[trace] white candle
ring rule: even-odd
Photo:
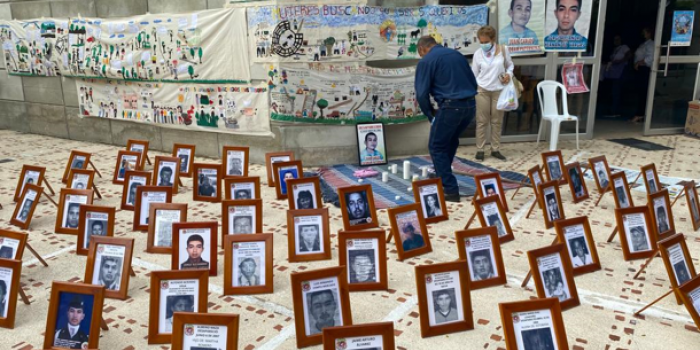
[[[412,179],[412,181],[418,181],[419,179],[419,178],[418,174],[413,174]]]
[[[389,173],[387,172],[383,172],[382,175],[382,180],[385,184],[386,183],[389,181]]]
[[[423,167],[422,170],[422,177],[425,178],[428,176],[428,169],[427,167]]]
[[[363,179],[361,178],[357,180],[359,181],[357,182],[362,183],[363,181]]]
[[[407,180],[409,179],[411,174],[410,169],[410,161],[406,160],[403,164],[403,179]]]
[[[397,196],[399,195],[395,196],[395,200],[400,200],[401,196]]]
[[[391,169],[391,173],[394,174],[398,173],[397,172],[397,164],[392,164],[390,168]]]

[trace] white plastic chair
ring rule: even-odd
[[[575,121],[576,125],[576,148],[579,149],[579,119],[575,116],[570,115],[568,112],[567,93],[564,85],[555,81],[545,80],[537,84],[537,89],[542,115],[542,119],[540,123],[537,140],[537,144],[539,144],[540,138],[544,125],[544,121],[548,121],[551,123],[550,142],[550,151],[558,150],[557,146],[560,130],[560,123],[567,121]],[[561,89],[562,114],[559,114],[559,110],[557,100],[557,89]]]

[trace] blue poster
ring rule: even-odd
[[[669,42],[669,46],[690,46],[693,31],[694,11],[674,11],[674,14],[672,23],[671,38]]]

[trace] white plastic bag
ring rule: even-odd
[[[512,79],[500,93],[499,98],[497,104],[497,109],[503,111],[512,111],[518,109],[518,102],[517,93],[514,85]]]

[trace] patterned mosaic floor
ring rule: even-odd
[[[462,228],[474,209],[466,202],[449,204],[450,221],[428,226],[434,252],[402,262],[398,262],[394,243],[388,245],[389,291],[351,293],[352,316],[356,324],[380,321],[395,321],[396,346],[400,349],[504,349],[505,345],[497,302],[524,300],[536,297],[532,281],[528,289],[518,287],[528,270],[527,251],[549,245],[555,235],[553,229],[545,230],[541,211],[526,219],[525,214],[535,197],[527,189],[509,202],[512,211],[508,214],[516,239],[502,246],[508,278],[508,285],[471,292],[475,330],[421,340],[413,266],[454,260],[458,256],[453,232]],[[640,280],[632,279],[642,261],[627,262],[623,260],[619,239],[609,243],[604,242],[614,225],[612,196],[607,196],[596,209],[594,199],[573,205],[568,189],[561,188],[567,217],[589,215],[603,270],[575,278],[582,304],[563,313],[569,345],[574,349],[696,349],[700,334],[683,307],[675,304],[674,298],[667,298],[640,317],[633,317],[634,312],[668,290],[670,283],[660,259],[654,262]],[[275,234],[274,263],[274,293],[269,295],[234,297],[222,296],[223,274],[210,278],[209,313],[239,313],[241,320],[239,349],[295,349],[294,317],[289,278],[291,272],[338,265],[335,235],[331,260],[308,263],[287,263],[286,215],[287,201],[274,200],[274,190],[266,186],[263,166],[251,165],[251,175],[261,177],[264,206],[264,230]],[[0,349],[41,349],[52,280],[77,281],[82,279],[87,258],[75,255],[76,236],[54,234],[55,208],[43,202],[37,209],[30,233],[30,243],[51,265],[43,268],[27,251],[24,257],[21,285],[33,303],[28,306],[18,302],[16,328],[11,330],[0,329]],[[47,167],[47,175],[53,187],[59,187],[60,178],[71,148],[91,152],[95,164],[105,177],[96,181],[104,197],[95,204],[118,207],[122,187],[110,184],[117,147],[0,131],[0,159],[10,158],[15,161],[0,164],[0,203],[6,208],[0,211],[0,228],[13,229],[8,222],[14,208],[12,197],[22,164],[37,164]],[[131,279],[128,300],[106,299],[104,316],[111,329],[101,334],[100,349],[165,349],[169,346],[147,346],[149,276],[151,271],[165,269],[170,263],[170,256],[145,254],[146,234],[131,231],[132,211],[119,211],[116,215],[116,236],[132,237],[136,239],[133,263],[137,276]],[[661,176],[700,178],[700,140],[679,136],[657,136],[643,139],[675,148],[667,151],[647,152],[599,140],[581,141],[581,151],[576,151],[574,142],[560,142],[565,161],[584,160],[604,153],[611,165],[632,169],[654,161]],[[538,162],[546,144],[505,144],[502,152],[509,157],[507,163],[487,157],[486,165],[523,173]],[[185,187],[174,198],[174,202],[190,202],[190,220],[220,219],[220,205],[191,201],[191,179],[184,179]],[[684,199],[674,207],[677,231],[687,234],[691,256],[700,257],[700,234],[693,231]],[[332,234],[342,227],[340,210],[330,206]],[[473,160],[474,147],[461,147],[458,155]],[[386,210],[379,210],[381,227],[389,229]],[[636,204],[647,202],[641,193],[632,190]],[[197,159],[201,162],[217,162],[212,159]],[[224,259],[221,255],[219,262],[221,272]]]

